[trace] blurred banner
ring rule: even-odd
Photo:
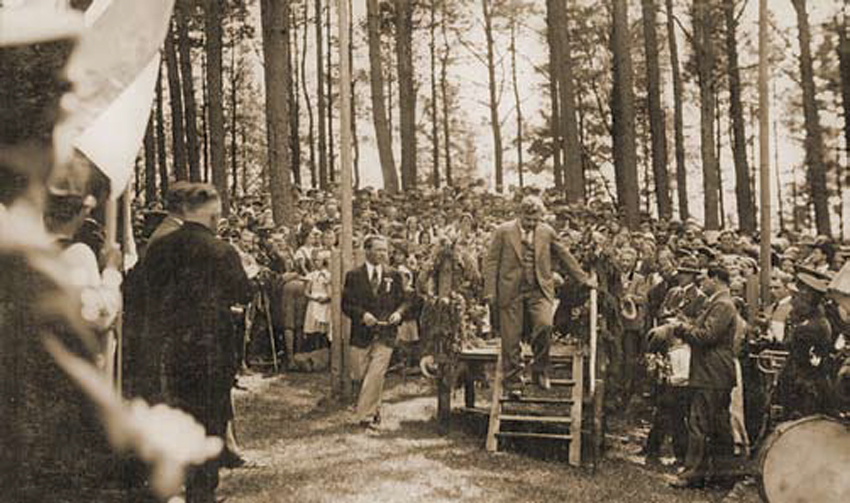
[[[160,60],[159,50],[168,31],[174,0],[95,0],[86,13],[87,27],[68,65],[68,76],[75,86],[73,95],[64,103],[68,116],[62,127],[62,136],[69,139],[71,144],[85,154],[111,181],[113,198],[117,198],[125,189],[132,175],[134,163],[142,143],[152,104]]]

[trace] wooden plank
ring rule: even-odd
[[[496,435],[499,437],[526,438],[533,438],[544,439],[572,441],[574,436],[570,434],[535,433],[531,432],[501,432]]]
[[[493,393],[491,407],[486,444],[486,450],[489,452],[496,452],[498,448],[498,440],[496,434],[499,430],[500,426],[501,403],[500,399],[502,394],[503,379],[502,356],[499,352],[496,364],[496,370],[495,379],[493,385]]]
[[[571,410],[571,414],[572,426],[571,430],[573,437],[569,447],[569,461],[572,466],[580,466],[581,462],[581,444],[582,410],[583,378],[583,359],[580,352],[573,361],[572,379],[575,383],[572,389],[572,396],[573,402]]]
[[[570,424],[574,421],[570,417],[564,416],[544,416],[526,415],[506,414],[502,414],[500,418],[501,423],[509,421],[516,422],[536,423],[559,424]]]
[[[520,404],[537,404],[560,405],[568,405],[573,403],[573,398],[534,397],[526,397],[524,396],[518,399],[502,398],[503,403]]]

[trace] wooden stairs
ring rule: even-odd
[[[502,439],[537,439],[549,442],[569,442],[569,463],[573,466],[581,466],[581,455],[584,351],[580,346],[569,346],[551,354],[552,367],[551,390],[545,391],[532,384],[525,387],[521,399],[508,398],[503,391],[503,374],[501,353],[497,359],[486,445],[487,452],[498,452]]]

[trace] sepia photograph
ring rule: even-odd
[[[0,0],[0,503],[848,503],[850,495],[850,0]]]

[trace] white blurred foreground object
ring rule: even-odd
[[[98,409],[110,442],[117,451],[132,451],[151,467],[150,483],[153,489],[159,496],[166,497],[174,495],[180,491],[186,471],[192,465],[198,465],[218,455],[223,447],[223,441],[217,437],[207,437],[204,428],[187,413],[162,405],[150,406],[141,399],[127,403],[117,394],[98,369],[84,360],[72,354],[56,338],[45,338],[44,345],[57,363],[84,392]]]

